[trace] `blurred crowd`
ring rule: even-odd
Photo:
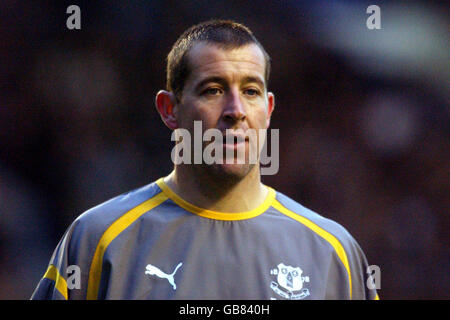
[[[277,175],[262,177],[264,182],[320,214],[341,223],[356,239],[366,254],[370,264],[379,265],[381,272],[380,299],[446,299],[450,298],[448,217],[449,197],[449,64],[447,7],[437,1],[409,1],[395,6],[387,1],[380,1],[382,30],[367,30],[365,6],[357,1],[267,1],[246,2],[236,1],[118,1],[37,2],[7,1],[0,5],[0,299],[28,299],[45,271],[52,252],[69,224],[84,211],[119,194],[149,183],[172,170],[170,131],[161,122],[154,106],[155,93],[165,87],[165,58],[176,38],[192,24],[212,18],[233,19],[249,26],[272,57],[272,72],[268,88],[276,95],[276,106],[270,127],[280,129],[280,168]],[[66,9],[71,3],[81,7],[81,30],[68,30]]]

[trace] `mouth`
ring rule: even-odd
[[[223,144],[224,148],[228,148],[235,149],[240,148],[246,145],[249,141],[248,137],[249,136],[228,134],[223,136]]]

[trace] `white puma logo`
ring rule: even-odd
[[[150,264],[147,265],[146,268],[145,274],[154,275],[158,276],[160,278],[164,278],[168,280],[168,281],[172,286],[175,291],[176,289],[176,285],[174,279],[174,275],[177,271],[182,265],[181,261],[176,267],[172,274],[167,274],[162,271],[158,268]]]

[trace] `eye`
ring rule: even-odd
[[[220,88],[212,87],[210,88],[208,88],[203,91],[202,94],[205,95],[213,96],[218,95],[222,93],[222,90]]]
[[[247,95],[252,96],[256,96],[260,94],[260,91],[256,89],[250,88],[245,90],[244,89],[244,93]]]

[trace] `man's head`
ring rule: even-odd
[[[264,142],[264,137],[256,139],[243,141],[242,130],[245,134],[267,129],[274,106],[274,95],[267,91],[267,80],[270,68],[269,56],[246,27],[230,21],[212,21],[195,26],[187,30],[175,44],[168,58],[168,90],[161,90],[156,97],[156,106],[165,124],[171,129],[186,129],[195,139],[199,137],[194,124],[200,122],[202,126],[201,136],[210,128],[221,134],[220,140],[233,135],[240,143],[223,143],[220,147],[224,152],[231,151],[244,155],[248,159],[255,154],[259,161],[259,151]],[[225,176],[243,177],[252,172],[258,173],[257,169],[253,170],[255,163],[248,163],[236,165],[228,163],[199,166],[194,166],[193,170],[221,173]],[[203,149],[195,151],[191,143],[191,148],[197,155],[213,142],[203,140]],[[214,138],[214,143],[222,142]]]
[[[201,42],[214,45],[222,49],[232,49],[255,43],[263,53],[265,62],[265,72],[264,76],[267,87],[271,68],[270,57],[252,33],[249,28],[236,22],[228,20],[211,20],[193,26],[186,30],[178,39],[173,46],[167,58],[167,80],[166,87],[167,91],[173,92],[178,100],[181,96],[186,80],[189,76],[192,70],[189,61],[189,52],[195,45]]]

